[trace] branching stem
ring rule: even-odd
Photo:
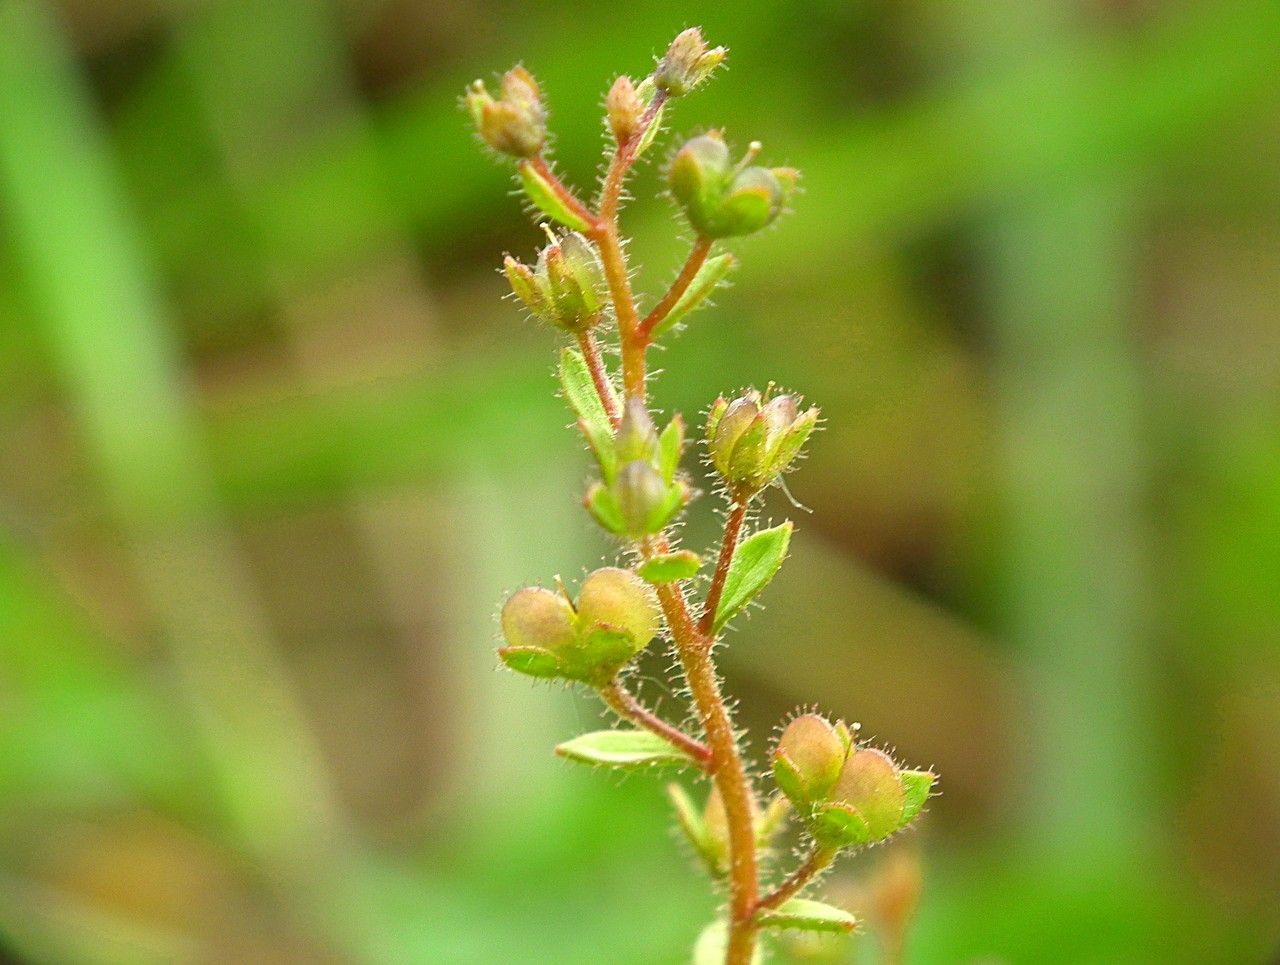
[[[604,363],[599,342],[589,329],[578,334],[578,342],[594,385],[611,425],[616,430],[621,421],[617,398]]]
[[[720,794],[725,811],[729,842],[730,915],[726,965],[749,965],[756,946],[758,927],[754,917],[759,887],[757,844],[753,816],[756,810],[754,788],[746,773],[729,710],[722,696],[711,650],[713,639],[697,627],[679,583],[657,587],[658,598],[696,708],[710,755],[708,770]],[[661,107],[664,95],[659,91],[646,112],[638,131],[615,151],[603,185],[596,227],[591,236],[598,248],[619,329],[625,397],[646,400],[646,354],[650,337],[638,316],[619,235],[617,217],[625,175],[634,160],[634,152]],[[667,550],[670,543],[662,536],[641,543],[641,553],[647,558]]]
[[[667,292],[642,321],[639,328],[640,334],[646,340],[650,339],[654,330],[668,316],[679,300],[688,289],[704,263],[713,245],[713,240],[701,235],[693,246],[681,271]]]
[[[748,502],[734,502],[731,506],[725,525],[720,554],[698,624],[699,631],[705,636],[710,636],[714,626],[717,612],[729,570],[748,509]]]
[[[598,219],[558,177],[551,169],[543,156],[539,154],[523,162],[530,166],[550,187],[569,210],[588,225],[591,231],[598,223]]]
[[[831,864],[837,852],[832,849],[815,846],[802,864],[783,882],[769,894],[759,899],[756,905],[756,913],[775,909],[797,894],[819,874]]]
[[[704,771],[709,770],[712,754],[707,745],[665,721],[643,706],[637,698],[618,679],[598,690],[603,701],[620,716],[656,734],[682,750],[697,762]]]

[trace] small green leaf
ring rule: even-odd
[[[722,920],[717,920],[706,927],[698,938],[693,955],[693,965],[723,965],[726,957],[728,941],[728,924]],[[760,965],[763,961],[763,953],[758,943],[751,960],[751,965]]]
[[[856,927],[857,921],[849,912],[823,902],[793,897],[776,909],[762,913],[758,920],[763,927],[792,928],[814,931],[849,933]]]
[[[608,488],[597,483],[587,493],[586,506],[598,523],[605,529],[616,534],[622,534],[626,527],[616,500]]]
[[[576,350],[566,348],[561,352],[559,378],[566,400],[577,417],[579,426],[598,461],[606,481],[611,481],[616,473],[616,461],[613,429],[583,356]]]
[[[543,648],[535,646],[509,646],[498,649],[499,657],[510,669],[533,677],[548,678],[559,676],[561,672],[560,660],[554,654]]]
[[[657,111],[654,117],[642,136],[634,152],[636,158],[643,154],[654,141],[660,129],[666,106],[665,102]]]
[[[637,571],[640,576],[651,584],[659,585],[691,578],[699,571],[702,561],[697,554],[687,550],[683,550],[654,556],[640,565]]]
[[[715,632],[719,632],[728,621],[745,607],[776,575],[786,555],[793,526],[789,521],[779,526],[757,532],[741,543],[735,553],[730,565],[714,625]]]
[[[667,484],[671,486],[678,468],[684,442],[684,422],[680,415],[676,413],[659,438],[659,459],[660,473]]]
[[[656,765],[685,765],[693,762],[685,753],[660,737],[648,731],[632,730],[603,730],[585,734],[557,746],[555,750],[559,756],[582,763],[617,768],[635,768]]]
[[[530,163],[521,163],[518,168],[521,184],[525,194],[532,203],[542,212],[558,222],[576,231],[589,232],[592,226],[564,203],[554,189]]]
[[[714,878],[724,875],[716,849],[711,840],[703,813],[680,784],[672,783],[666,787],[675,812],[678,825]]]
[[[737,261],[732,254],[724,253],[706,260],[684,293],[677,301],[666,317],[654,330],[653,337],[659,337],[669,331],[681,321],[683,317],[702,305],[705,301],[720,284]]]
[[[898,775],[903,791],[904,805],[900,828],[906,827],[921,811],[930,794],[937,775],[929,771],[915,770],[901,770]]]

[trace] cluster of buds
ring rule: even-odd
[[[541,152],[546,138],[546,113],[539,88],[533,76],[521,66],[516,66],[504,74],[501,83],[501,97],[496,99],[487,91],[483,81],[477,80],[472,83],[465,96],[466,106],[482,139],[494,150],[520,158],[533,157]]]
[[[584,503],[602,527],[617,535],[638,539],[661,531],[689,500],[692,491],[677,472],[684,443],[684,423],[678,414],[659,435],[645,404],[632,397],[627,402],[615,435],[611,453],[597,453],[603,479],[589,487]]]
[[[706,437],[712,463],[732,497],[739,503],[744,502],[764,487],[774,481],[794,463],[819,419],[819,410],[814,406],[800,412],[796,397],[784,393],[767,399],[754,389],[731,401],[719,397],[711,408],[706,425]]]
[[[921,811],[937,777],[930,771],[900,769],[886,753],[874,748],[856,746],[850,729],[842,722],[833,724],[817,714],[804,714],[793,719],[784,730],[773,752],[773,774],[778,787],[789,799],[819,845],[836,850],[876,843],[907,827]]]
[[[683,208],[692,227],[702,236],[715,239],[754,233],[769,225],[780,214],[794,192],[799,174],[792,168],[765,168],[751,164],[761,147],[756,141],[736,165],[731,160],[728,147],[720,133],[714,131],[688,140],[675,155],[668,171],[668,180],[673,195]]]
[[[651,642],[658,632],[660,613],[653,589],[631,571],[609,566],[592,572],[582,583],[576,606],[561,586],[557,592],[533,586],[519,590],[508,599],[501,613],[501,626],[507,645],[497,651],[503,662],[513,670],[535,677],[568,679],[600,687],[611,681],[617,673]]]
[[[595,325],[601,318],[604,308],[604,279],[602,266],[593,248],[581,234],[571,231],[558,238],[548,230],[550,243],[540,251],[535,267],[531,268],[509,255],[505,257],[503,270],[514,293],[534,316],[570,333],[579,333]]]
[[[675,38],[664,55],[658,62],[653,75],[653,81],[657,89],[670,96],[681,96],[690,92],[707,79],[717,66],[723,62],[727,54],[726,47],[708,48],[698,28],[688,28]]]

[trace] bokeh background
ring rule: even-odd
[[[1280,952],[1280,7],[1274,0],[1036,0],[551,4],[430,0],[0,0],[0,959],[28,962],[680,963],[717,904],[670,832],[659,779],[591,774],[555,760],[550,747],[601,720],[592,700],[494,672],[495,609],[504,591],[613,558],[576,503],[588,468],[552,385],[553,337],[502,300],[501,252],[531,257],[541,235],[513,195],[509,172],[480,153],[457,106],[464,84],[523,59],[550,96],[560,171],[587,187],[600,166],[602,93],[618,71],[641,77],[678,29],[696,23],[731,50],[731,69],[667,114],[676,134],[718,126],[804,172],[806,192],[776,229],[740,243],[737,283],[662,353],[657,403],[695,416],[719,390],[774,379],[821,404],[829,422],[791,488],[812,515],[771,494],[764,516],[798,518],[793,558],[722,658],[757,756],[776,721],[813,701],[944,776],[922,831],[847,865],[826,891],[869,914],[874,927],[843,949],[783,947],[781,960],[881,961],[875,921],[924,880],[906,960],[923,963],[1264,963]],[[641,167],[625,217],[643,290],[657,293],[682,259],[686,243],[652,161]],[[642,668],[645,694],[679,716],[660,654]],[[688,540],[710,543],[715,521],[710,497],[695,505]]]

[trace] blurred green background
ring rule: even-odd
[[[677,134],[717,126],[806,174],[795,214],[741,245],[737,283],[661,355],[657,404],[696,416],[719,390],[775,379],[821,404],[829,422],[791,488],[812,516],[771,494],[764,517],[798,516],[793,559],[722,657],[757,756],[774,722],[812,701],[944,776],[921,833],[848,864],[826,891],[873,915],[894,870],[919,862],[925,882],[907,960],[922,963],[1265,963],[1280,953],[1280,11],[1276,0],[1039,0],[554,4],[416,0],[0,0],[0,959],[30,962],[680,963],[717,903],[668,829],[660,780],[611,778],[558,763],[549,748],[600,719],[593,701],[494,672],[495,608],[505,591],[613,558],[576,503],[588,469],[551,380],[554,336],[522,320],[494,270],[504,249],[528,259],[539,242],[503,168],[481,155],[456,104],[466,82],[524,60],[548,92],[561,172],[587,186],[599,167],[601,95],[618,71],[641,77],[678,29],[696,23],[730,51],[731,69],[667,115]],[[686,248],[653,162],[641,166],[625,218],[644,291],[660,292]],[[780,960],[879,961],[875,928],[840,950],[782,947]],[[641,687],[679,716],[656,654]],[[692,544],[714,538],[711,498],[694,505]]]

